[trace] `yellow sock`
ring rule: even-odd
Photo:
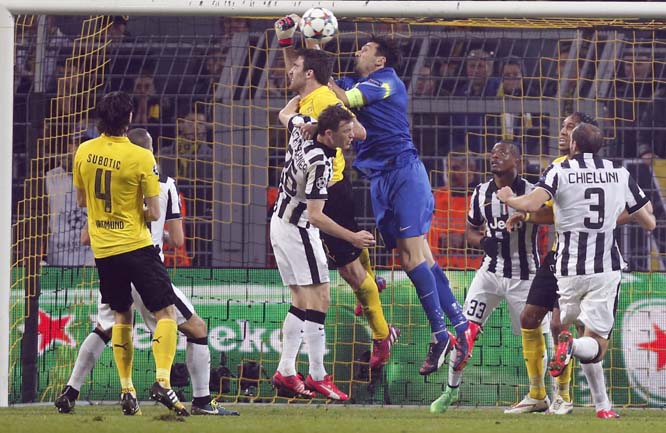
[[[112,328],[112,345],[114,358],[120,378],[121,388],[134,390],[132,379],[133,351],[132,330],[132,325],[128,324],[115,324]]]
[[[152,348],[156,365],[156,380],[165,388],[170,388],[170,372],[175,354],[177,342],[177,322],[171,319],[160,319],[157,323],[153,337],[152,344]]]
[[[570,385],[572,374],[574,361],[573,357],[570,362],[564,370],[561,375],[557,377],[558,389],[558,394],[567,402],[571,402],[570,391]]]
[[[356,296],[362,307],[365,316],[372,331],[372,339],[385,339],[389,334],[388,324],[384,316],[380,299],[377,285],[374,278],[370,273],[366,273],[366,276],[358,291],[355,292]]]
[[[374,271],[372,267],[370,258],[369,251],[367,248],[363,248],[361,252],[359,259],[360,262],[366,271],[372,278],[374,281],[375,275]]]
[[[523,353],[529,379],[529,397],[536,399],[543,399],[547,396],[544,380],[544,359],[546,351],[545,340],[540,328],[532,329],[521,328]]]

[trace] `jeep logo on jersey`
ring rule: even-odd
[[[624,315],[622,325],[622,347],[627,375],[632,389],[647,402],[661,405],[666,404],[666,388],[662,385],[666,380],[666,299],[655,298],[657,299],[639,301],[630,305]]]
[[[495,217],[489,225],[489,229],[490,228],[494,230],[506,230],[507,228],[506,222],[506,218],[499,218]],[[517,230],[518,229],[522,228],[524,224],[523,221],[519,221],[516,225]]]

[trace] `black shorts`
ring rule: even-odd
[[[554,274],[555,262],[555,253],[552,251],[546,255],[543,262],[537,271],[532,283],[527,297],[526,304],[534,305],[544,307],[551,311],[555,308],[559,308],[558,298],[557,289],[558,291],[557,279]]]
[[[140,249],[100,259],[95,259],[100,281],[100,290],[102,297],[102,303],[108,303],[113,311],[127,312],[132,304],[131,287],[132,282],[149,312],[155,312],[175,303],[177,298],[173,290],[170,278],[164,265],[155,247],[151,245]]]
[[[355,232],[359,230],[355,220],[355,205],[352,190],[351,182],[346,177],[336,183],[328,189],[328,198],[323,209],[323,213],[329,217],[339,225],[351,231]],[[358,249],[348,242],[341,239],[324,233],[320,231],[329,260],[330,266],[335,268],[343,266],[352,262],[361,255],[361,249]]]

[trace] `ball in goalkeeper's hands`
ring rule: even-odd
[[[307,10],[303,15],[300,22],[300,28],[301,32],[306,39],[311,39],[323,44],[331,40],[337,32],[338,28],[338,23],[336,18],[330,10],[322,7],[314,7]]]

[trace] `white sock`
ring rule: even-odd
[[[186,363],[192,384],[192,394],[193,398],[210,396],[209,384],[210,378],[210,370],[211,358],[209,349],[206,338],[204,338],[205,341],[199,342],[188,341],[186,351]]]
[[[598,342],[594,338],[585,336],[573,340],[573,355],[579,359],[583,361],[591,360],[595,358],[599,352],[600,347]]]
[[[463,370],[459,371],[454,371],[453,366],[457,358],[457,350],[451,350],[450,356],[448,374],[448,386],[454,388],[460,386],[462,379],[463,374]]]
[[[603,368],[603,361],[595,363],[580,364],[583,372],[587,380],[595,407],[597,411],[602,410],[611,410],[611,405],[606,390],[605,378]]]
[[[103,351],[106,346],[106,344],[98,334],[91,332],[81,345],[71,375],[67,384],[68,385],[79,391],[85,379],[95,366]]]
[[[324,358],[326,346],[326,341],[324,325],[319,323],[306,320],[304,323],[303,334],[303,338],[308,348],[309,366],[309,373],[315,381],[322,381],[327,374],[324,365]]]
[[[283,323],[282,332],[282,350],[278,367],[278,371],[285,376],[296,375],[296,359],[303,340],[303,335],[304,321],[291,312],[288,312]]]

